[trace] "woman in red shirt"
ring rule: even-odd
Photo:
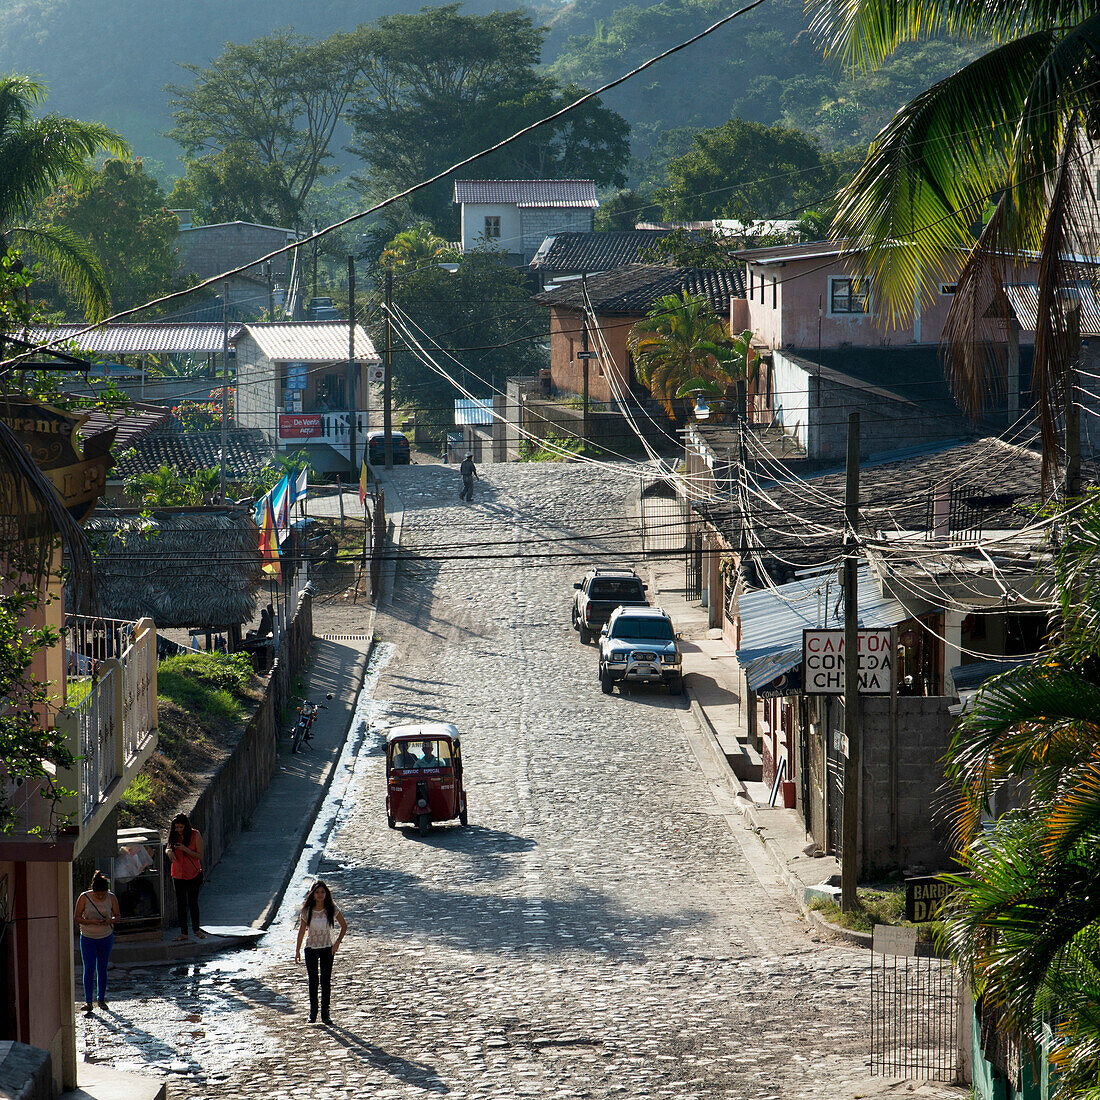
[[[181,813],[174,818],[170,827],[166,853],[171,863],[171,876],[174,883],[180,932],[176,939],[180,941],[188,941],[188,913],[190,914],[191,926],[197,938],[202,939],[206,938],[200,927],[198,895],[204,880],[202,869],[203,841],[199,832],[192,827],[187,816]]]

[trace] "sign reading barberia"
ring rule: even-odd
[[[109,451],[115,435],[115,428],[109,429],[78,443],[76,433],[89,417],[19,396],[0,394],[0,418],[22,443],[34,461],[55,487],[74,519],[81,522],[89,515],[106,488],[106,474],[113,464]]]

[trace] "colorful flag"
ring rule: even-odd
[[[263,571],[278,579],[281,573],[277,532],[271,498],[270,494],[263,498],[265,505],[262,524],[260,528],[259,547]]]
[[[308,466],[303,466],[293,483],[293,494],[291,500],[292,504],[297,502],[306,498],[308,485]]]
[[[279,542],[282,543],[288,535],[290,530],[290,512],[291,494],[293,482],[289,475],[284,475],[271,491],[270,495]]]
[[[359,484],[359,497],[361,504],[365,505],[367,494],[367,488],[369,483],[368,466],[365,457],[362,463]]]

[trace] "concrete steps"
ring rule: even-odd
[[[744,782],[762,782],[763,763],[761,755],[747,740],[738,738],[736,751],[725,751],[726,758],[735,775]]]

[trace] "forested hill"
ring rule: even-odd
[[[160,135],[170,124],[164,85],[189,80],[180,63],[206,65],[230,41],[243,43],[283,26],[305,35],[324,36],[394,11],[418,9],[415,0],[187,0],[0,0],[0,70],[38,73],[48,84],[50,112],[108,122],[131,142],[137,154],[163,161],[174,175],[178,148]],[[901,103],[967,58],[966,49],[939,41],[909,48],[882,73],[852,79],[825,62],[807,34],[802,0],[773,0],[612,93],[606,102],[633,123],[636,157],[656,149],[655,162],[684,150],[694,129],[720,124],[733,114],[764,123],[785,122],[815,133],[827,148],[866,142]],[[536,16],[551,26],[543,59],[558,79],[593,87],[729,12],[729,0],[664,0],[651,6],[617,0],[576,0],[564,6],[543,0],[535,5]],[[522,6],[508,0],[467,0],[463,9],[470,14]]]
[[[189,82],[190,76],[179,68],[179,64],[207,65],[229,41],[243,43],[279,28],[290,28],[302,35],[325,36],[393,12],[419,9],[416,0],[205,0],[0,0],[0,72],[33,72],[45,80],[49,89],[48,110],[62,115],[103,121],[119,130],[133,146],[136,154],[162,159],[175,174],[178,146],[159,135],[171,125],[164,85]],[[471,14],[524,6],[508,0],[466,0],[464,10]]]
[[[906,48],[878,73],[852,77],[824,58],[808,32],[803,0],[769,1],[606,96],[606,103],[633,123],[635,155],[644,155],[656,142],[664,157],[684,150],[690,136],[667,132],[719,125],[734,115],[769,125],[780,122],[815,134],[827,150],[853,144],[866,145],[900,105],[977,54],[977,49],[936,40]],[[708,26],[732,10],[730,0],[663,0],[648,7],[645,0],[574,0],[554,17],[543,59],[553,58],[551,70],[557,78],[591,88],[643,61],[647,57]]]

